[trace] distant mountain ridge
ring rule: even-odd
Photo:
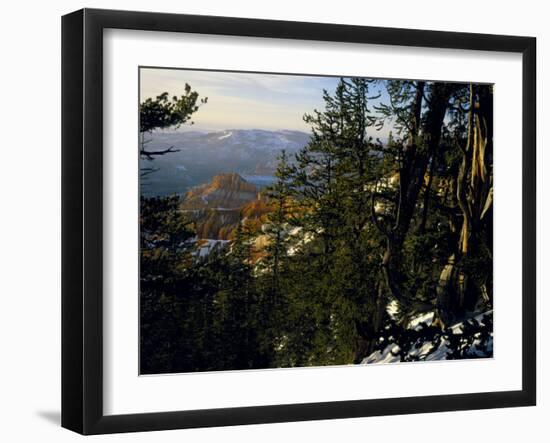
[[[183,195],[195,187],[210,181],[214,176],[229,171],[233,171],[258,187],[268,184],[276,169],[278,156],[283,149],[291,157],[309,142],[311,136],[304,132],[288,130],[236,129],[208,132],[192,131],[179,132],[171,131],[155,132],[148,137],[147,149],[153,151],[162,150],[172,147],[179,151],[156,157],[153,161],[140,159],[140,168],[153,168],[157,171],[142,177],[140,190],[143,196],[163,196],[176,194]]]

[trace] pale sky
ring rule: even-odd
[[[197,91],[200,97],[208,97],[208,101],[192,118],[195,123],[192,127],[199,130],[250,129],[265,129],[270,130],[285,129],[309,132],[311,128],[303,122],[303,114],[312,112],[315,108],[323,110],[322,90],[326,89],[332,94],[339,79],[335,77],[322,77],[270,74],[239,73],[175,69],[141,68],[140,102],[149,97],[153,98],[166,91],[170,96],[183,94],[185,83],[189,83],[193,90]],[[386,135],[381,133],[371,133],[374,137]]]

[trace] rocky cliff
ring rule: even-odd
[[[207,209],[234,210],[239,208],[243,205],[258,198],[258,190],[256,186],[246,181],[238,173],[223,173],[213,177],[211,182],[195,187],[185,194],[182,204],[182,209],[192,209],[190,210]]]

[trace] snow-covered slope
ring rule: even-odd
[[[428,331],[434,318],[434,312],[422,314],[410,321],[406,329],[413,332],[413,342],[406,345],[408,349],[403,349],[392,336],[381,339],[380,349],[372,353],[361,362],[362,364],[385,363],[391,363],[403,361],[430,361],[463,358],[491,358],[493,354],[493,338],[492,323],[493,311],[487,311],[457,323],[439,333],[427,332],[423,335],[423,331]]]

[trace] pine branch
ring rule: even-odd
[[[164,155],[168,153],[180,152],[180,150],[178,149],[174,149],[174,145],[164,150],[158,151],[148,151],[142,148],[140,151],[140,155],[145,157],[150,160],[152,160],[154,156],[159,156]]]

